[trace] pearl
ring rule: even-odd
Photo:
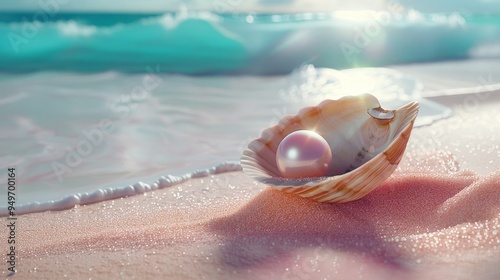
[[[326,176],[331,165],[332,157],[331,149],[327,141],[320,135],[314,131],[304,130],[299,130],[288,135],[282,140],[277,149],[276,158],[277,166],[283,177],[292,178],[319,177]]]

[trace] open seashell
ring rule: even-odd
[[[335,100],[325,100],[317,106],[304,108],[295,116],[288,116],[281,119],[278,124],[263,131],[261,137],[249,143],[241,158],[241,165],[244,172],[256,180],[286,192],[291,193],[320,202],[337,203],[349,202],[361,198],[372,191],[391,175],[396,168],[403,155],[417,115],[419,106],[417,102],[411,102],[396,110],[386,110],[382,109],[379,102],[373,95],[367,94],[356,96],[350,96]],[[312,130],[319,134],[328,142],[332,152],[332,162],[328,171],[328,175],[324,177],[300,178],[284,178],[277,167],[276,158],[277,149],[282,140],[289,134],[298,130]]]

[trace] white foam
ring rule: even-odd
[[[499,58],[500,56],[500,43],[496,42],[492,42],[494,43],[486,43],[480,44],[474,48],[470,50],[470,57],[473,58]]]
[[[57,25],[58,29],[63,35],[70,36],[78,36],[87,37],[93,35],[97,30],[98,29],[94,26],[87,26],[76,23],[78,22],[73,21],[70,21],[66,22],[58,22]]]
[[[132,185],[105,189],[99,189],[92,192],[80,193],[68,195],[61,199],[42,202],[37,201],[17,206],[15,210],[15,215],[21,215],[31,213],[50,211],[59,211],[74,208],[74,206],[91,204],[114,199],[142,194],[159,189],[167,188],[184,182],[192,178],[197,178],[206,177],[211,175],[237,171],[241,171],[241,165],[237,162],[224,162],[207,169],[197,170],[191,173],[180,176],[169,175],[160,177],[157,181],[150,185],[143,182],[138,182]],[[8,207],[0,207],[0,216],[4,217],[9,215]]]

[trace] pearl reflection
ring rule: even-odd
[[[276,158],[277,166],[283,177],[292,178],[319,177],[326,176],[331,165],[332,155],[331,148],[324,138],[316,132],[307,130],[299,130],[288,135],[283,139],[278,147]]]
[[[291,148],[293,149],[290,149],[287,153],[288,158],[293,159],[295,159],[293,160],[297,159],[298,155],[298,152],[296,148]]]

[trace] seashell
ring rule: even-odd
[[[365,94],[364,95],[343,97],[337,100],[326,100],[314,107],[302,108],[296,116],[287,116],[281,119],[278,124],[263,131],[260,138],[251,141],[241,157],[241,165],[245,173],[258,181],[278,189],[320,202],[335,203],[342,203],[359,199],[371,192],[391,175],[399,163],[403,155],[413,127],[414,122],[418,113],[419,106],[417,102],[411,102],[396,110],[386,110],[381,107],[379,101],[373,95]],[[284,178],[277,167],[276,158],[277,149],[282,140],[289,134],[299,130],[312,130],[321,135],[329,143],[332,154],[332,161],[326,177],[296,178]]]

